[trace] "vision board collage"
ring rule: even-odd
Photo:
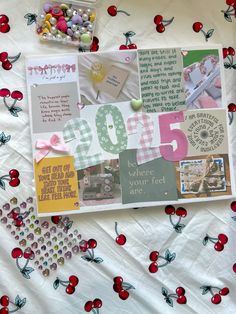
[[[58,214],[78,213],[189,202],[227,198],[231,197],[234,183],[230,174],[231,164],[229,148],[227,113],[224,100],[225,96],[223,72],[223,60],[220,47],[183,49],[179,48],[114,51],[95,53],[69,54],[58,56],[31,56],[27,58],[26,67],[28,91],[31,115],[31,129],[35,176],[36,196],[39,216]]]

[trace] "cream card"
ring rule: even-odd
[[[128,71],[124,69],[113,65],[110,69],[108,73],[101,84],[99,84],[99,91],[102,92],[106,93],[110,95],[115,99],[117,98],[121,91],[129,75],[129,71]]]

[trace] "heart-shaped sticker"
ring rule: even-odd
[[[131,106],[134,111],[137,111],[141,109],[142,107],[143,103],[142,99],[137,99],[139,100],[135,99],[132,99],[131,102]]]

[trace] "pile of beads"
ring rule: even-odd
[[[76,7],[69,4],[54,2],[47,2],[43,4],[42,13],[38,16],[37,21],[37,32],[42,40],[52,40],[58,42],[67,44],[71,44],[85,49],[89,49],[92,42],[95,23],[96,16],[95,9],[87,7]]]

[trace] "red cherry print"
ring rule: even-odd
[[[215,246],[214,244],[214,249],[217,251],[222,251],[224,249],[224,245],[219,242],[216,242]]]
[[[163,20],[163,16],[161,15],[156,15],[154,18],[154,22],[156,25],[161,24]]]
[[[163,33],[165,31],[165,27],[162,23],[156,26],[156,31],[159,33]]]
[[[19,177],[19,173],[18,170],[14,169],[11,169],[9,172],[10,179],[11,178],[18,178]]]
[[[129,44],[128,47],[130,49],[137,49],[137,45],[133,43],[131,44]]]
[[[94,305],[92,301],[90,301],[86,302],[86,304],[84,306],[85,311],[88,312],[89,312],[93,309]]]
[[[1,24],[0,25],[0,32],[5,33],[9,32],[10,31],[10,27],[9,24],[3,24],[5,23]]]
[[[8,16],[7,16],[3,14],[1,14],[0,17],[0,24],[4,23],[8,23],[9,21],[9,20]]]
[[[156,262],[157,261],[159,256],[159,252],[157,251],[153,251],[151,252],[149,257],[151,261]]]
[[[187,302],[187,300],[185,296],[183,295],[179,296],[177,299],[177,303],[182,304],[186,304]]]
[[[177,287],[176,290],[177,295],[180,296],[184,295],[185,293],[185,289],[182,287]]]
[[[184,207],[180,207],[176,209],[176,215],[183,218],[187,216],[187,212],[186,209],[182,208]]]
[[[53,216],[52,215],[51,220],[54,224],[59,224],[60,220],[61,222],[62,216]]]
[[[119,296],[122,300],[126,300],[129,296],[129,292],[126,290],[122,290],[119,292]]]
[[[88,242],[84,240],[84,242],[83,240],[81,244],[80,245],[80,249],[82,252],[86,252],[88,248]]]
[[[219,242],[224,245],[225,244],[228,242],[228,237],[224,234],[219,234],[218,237]]]
[[[95,43],[92,43],[91,47],[90,48],[90,52],[95,52],[99,50],[99,45]]]
[[[112,6],[109,6],[107,10],[108,14],[114,17],[115,16],[116,16],[118,12],[126,14],[128,17],[130,14],[122,10],[117,10],[117,7],[114,5],[110,5]]]
[[[229,52],[227,48],[223,48],[223,58],[225,59],[229,54]]]
[[[236,273],[236,263],[235,263],[232,268],[234,273]]]
[[[12,187],[17,187],[20,183],[20,182],[19,178],[12,178],[10,182],[9,180],[9,185]]]
[[[8,59],[8,53],[6,52],[1,52],[0,55],[0,61],[3,62],[7,61]]]
[[[126,50],[130,48],[126,45],[121,45],[119,48],[119,50]]]
[[[228,50],[228,54],[232,56],[236,55],[235,54],[235,49],[231,47],[229,47]]]
[[[107,10],[108,14],[112,16],[116,16],[117,14],[117,7],[113,5],[111,6],[109,6]]]
[[[79,280],[77,276],[73,275],[69,277],[69,281],[71,286],[75,286],[74,287],[78,285]]]
[[[12,257],[12,258],[16,259],[17,258],[21,258],[23,255],[23,250],[22,252],[21,248],[14,248],[11,253]]]
[[[234,5],[235,1],[236,0],[226,0],[226,4],[229,5]]]
[[[175,214],[175,210],[174,206],[170,205],[167,205],[165,208],[165,213],[168,215],[174,215]]]
[[[203,28],[203,24],[200,22],[195,22],[192,27],[193,27],[193,30],[198,33],[198,31],[199,33],[202,28]]]
[[[11,70],[12,66],[11,62],[7,60],[8,61],[3,62],[2,65],[3,69],[7,70]]]
[[[123,281],[123,278],[120,276],[118,276],[113,279],[114,283],[118,285],[122,285]]]
[[[8,308],[6,307],[4,307],[0,309],[0,314],[8,314],[9,312]]]
[[[221,301],[221,296],[219,294],[215,294],[211,299],[211,302],[214,304],[219,304]]]
[[[23,219],[15,219],[15,222],[14,223],[16,227],[20,227],[24,225],[23,221],[21,220]]]
[[[154,263],[151,263],[149,267],[149,271],[152,273],[156,273],[158,270],[158,266],[156,262],[152,262]]]
[[[229,289],[227,287],[223,287],[225,288],[222,288],[219,292],[220,295],[225,296],[229,294]]]
[[[14,212],[12,212],[11,217],[12,219],[16,220],[18,218],[19,214],[20,213]]]
[[[73,294],[75,290],[74,285],[73,287],[70,283],[66,288],[66,293],[71,295],[72,294]]]
[[[236,212],[236,201],[233,201],[231,204],[231,210],[235,212]],[[235,106],[236,108],[236,105]]]
[[[101,308],[102,306],[102,300],[97,298],[93,300],[93,302],[94,308]]]
[[[93,43],[98,44],[99,44],[99,40],[95,35],[93,38]]]
[[[93,248],[93,249],[97,247],[97,241],[94,239],[89,239],[88,242],[88,246],[89,248]]]
[[[3,295],[0,300],[0,302],[2,306],[7,307],[9,304],[9,297],[7,295]]]
[[[5,88],[1,88],[3,89],[0,89],[0,97],[9,97],[10,96],[10,92],[9,89]]]
[[[228,106],[228,111],[231,112],[235,112],[236,110],[236,105],[234,103],[230,103]],[[233,211],[232,207],[232,204],[235,203],[234,208],[235,206],[235,210],[234,211],[236,211],[236,202],[232,202],[231,204],[231,208]]]
[[[121,235],[117,236],[116,241],[116,243],[120,245],[124,245],[126,242],[126,238],[124,234],[119,234]]]
[[[113,290],[118,293],[122,290],[122,285],[120,284],[114,284],[113,286]]]
[[[17,99],[15,100],[21,101],[23,99],[23,95],[22,92],[16,90],[11,93],[11,98],[13,99]]]
[[[23,255],[25,259],[31,259],[32,256],[34,256],[34,252],[30,249],[27,249],[25,250]]]

